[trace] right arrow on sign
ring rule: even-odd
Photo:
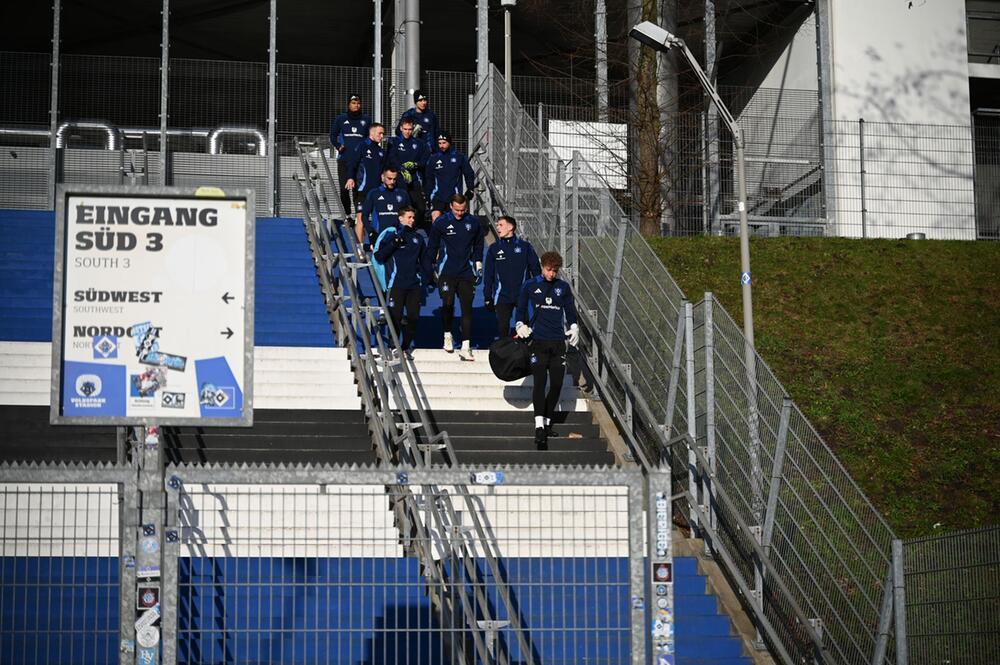
[[[227,325],[227,327],[224,331],[220,331],[220,334],[226,336],[228,340],[230,338],[234,335],[234,332]]]

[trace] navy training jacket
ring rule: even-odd
[[[532,326],[532,338],[541,341],[565,341],[565,329],[578,321],[573,294],[568,283],[558,278],[549,283],[540,275],[526,282],[522,287],[518,301],[516,321]],[[530,323],[535,316],[534,324]]]
[[[435,151],[428,159],[425,170],[424,181],[424,189],[428,199],[446,202],[455,194],[463,194],[462,181],[464,176],[465,190],[474,190],[476,184],[475,175],[465,155],[459,152],[453,146],[446,152]]]
[[[438,217],[431,226],[428,242],[428,248],[433,267],[439,276],[472,277],[475,262],[483,260],[484,236],[480,220],[474,215],[466,214],[458,221],[450,211]]]
[[[410,204],[410,199],[406,190],[397,184],[396,188],[388,189],[383,183],[376,188],[369,191],[364,200],[362,210],[362,222],[367,230],[379,234],[389,227],[398,226],[399,209]]]
[[[385,153],[381,146],[367,136],[353,151],[344,166],[347,170],[348,178],[355,178],[355,190],[359,192],[366,192],[380,184],[380,179]]]
[[[415,125],[420,125],[423,135],[417,138],[424,141],[428,145],[429,152],[433,152],[436,147],[436,141],[439,130],[439,123],[435,112],[429,108],[423,113],[419,112],[415,107],[411,107],[400,116],[400,123],[403,119],[408,118],[414,121]],[[397,131],[399,127],[399,123],[397,123]]]
[[[401,288],[406,289],[419,288],[429,281],[430,265],[426,244],[421,234],[412,229],[400,225],[386,229],[379,235],[374,248],[374,258],[382,265],[384,272],[384,289]],[[395,238],[401,235],[405,242],[403,247],[396,247]]]
[[[368,131],[372,121],[369,116],[360,112],[356,114],[345,112],[337,116],[331,124],[330,141],[337,153],[336,160],[346,159],[362,141],[368,137]],[[343,151],[338,150],[343,147]]]
[[[484,264],[484,296],[495,303],[516,304],[524,282],[540,274],[539,259],[531,243],[515,235],[507,239],[499,239],[487,248]]]
[[[409,171],[418,184],[422,184],[423,174],[429,154],[427,144],[418,138],[405,139],[401,136],[394,136],[389,138],[386,153],[386,164],[395,167],[400,173],[404,170],[402,164],[413,161],[417,167]]]

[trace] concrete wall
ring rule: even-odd
[[[827,197],[832,234],[848,236],[862,236],[860,117],[865,119],[864,156],[865,235],[869,237],[900,237],[911,231],[925,232],[929,238],[975,239],[973,164],[964,0],[915,0],[911,1],[832,0],[828,1],[832,96],[828,101],[834,122],[830,144],[834,162],[827,165],[830,187]]]

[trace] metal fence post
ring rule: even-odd
[[[871,661],[871,665],[883,665],[887,648],[890,624],[892,623],[893,595],[893,565],[890,561],[887,571],[882,602],[879,615],[879,622],[876,635],[876,642]]]
[[[684,304],[688,301],[684,300],[679,308],[676,325],[670,376],[667,393],[667,402],[664,420],[664,430],[668,440],[674,436],[674,425],[677,393],[681,364],[681,357],[684,347],[685,311]]]
[[[160,429],[152,424],[136,428],[139,439],[136,443],[136,453],[141,463],[138,475],[138,490],[142,499],[138,513],[139,524],[132,530],[139,540],[135,561],[137,580],[144,579],[151,583],[155,580],[162,583],[161,574],[163,565],[164,517],[163,441],[160,436]],[[141,603],[134,604],[129,616],[136,616],[135,652],[134,657],[137,664],[147,663],[150,656],[154,656],[153,662],[159,659],[161,639],[160,628],[153,626],[160,617],[162,605],[158,598],[155,607],[135,611]],[[142,583],[137,581],[135,586],[137,598]]]
[[[609,304],[609,308],[605,331],[606,339],[606,344],[610,350],[613,346],[614,332],[616,323],[617,305],[620,288],[627,224],[620,224],[617,241]]]
[[[160,152],[159,157],[161,172],[161,185],[169,185],[168,169],[167,144],[169,73],[169,0],[162,0],[161,52],[160,77]]]
[[[119,643],[134,645],[135,641],[136,573],[137,535],[136,529],[139,501],[136,474],[130,473],[127,481],[120,486],[121,498],[121,505],[119,517],[119,541],[120,545],[119,560]],[[118,665],[134,665],[134,654],[119,650]]]
[[[266,181],[267,191],[267,210],[269,215],[278,216],[277,182],[276,171],[278,164],[278,158],[276,148],[276,42],[277,0],[270,0],[269,21],[268,68],[268,108],[267,131]]]
[[[865,121],[860,117],[858,122],[859,134],[860,180],[861,218],[862,234],[862,238],[867,238],[867,218],[866,195],[865,187],[866,183],[865,157],[864,140],[864,125]]]
[[[161,609],[162,654],[161,661],[162,665],[174,665],[176,661],[178,605],[178,558],[180,553],[179,492],[183,489],[178,477],[168,478],[165,484],[166,506],[164,528],[166,536],[163,548],[162,586],[160,595]]]
[[[684,306],[686,362],[686,381],[687,433],[690,439],[687,443],[688,449],[688,471],[689,489],[695,504],[690,511],[690,521],[692,528],[692,537],[696,537],[700,530],[696,507],[699,502],[699,495],[697,465],[697,456],[694,448],[697,436],[696,424],[695,389],[694,325],[693,308],[692,303],[685,301]]]
[[[715,474],[717,470],[716,446],[714,350],[714,296],[712,292],[705,292],[704,297],[704,339],[706,407],[706,455],[709,466],[709,473],[705,484],[704,493],[707,504],[709,523],[713,531],[717,528],[717,516],[715,510],[714,489],[713,485]],[[705,554],[711,556],[709,538],[705,540]]]
[[[572,267],[571,277],[573,290],[579,292],[578,280],[579,271],[579,221],[580,213],[579,209],[580,205],[579,200],[579,186],[580,164],[582,157],[578,151],[574,151],[572,163],[572,200],[571,198],[572,242],[571,248],[572,255],[570,263]]]
[[[538,158],[536,178],[536,183],[538,199],[537,218],[538,222],[535,227],[538,233],[542,232],[545,216],[545,198],[543,194],[545,183],[547,182],[546,153],[544,146],[545,140],[543,129],[543,106],[540,101],[537,106],[537,136]]]
[[[50,127],[48,159],[49,201],[55,210],[55,200],[58,181],[57,166],[58,157],[57,142],[59,81],[60,71],[60,49],[61,31],[60,27],[61,13],[61,0],[53,0],[53,24],[52,47],[50,69],[51,80],[50,93]]]
[[[780,492],[784,458],[785,454],[791,413],[792,401],[788,396],[783,397],[773,466],[772,468],[761,536],[761,544],[765,558],[769,559],[778,499]],[[758,559],[756,563],[755,576],[755,592],[758,596],[760,607],[764,608],[763,584],[766,573],[764,567],[764,562]],[[758,649],[767,649],[764,640],[758,625],[754,645]]]
[[[893,539],[892,544],[893,597],[895,639],[896,665],[908,665],[906,622],[906,607],[903,541],[899,539]]]
[[[566,226],[565,222],[566,212],[566,205],[565,201],[566,193],[566,189],[565,166],[560,159],[557,163],[557,189],[558,193],[557,214],[557,218],[559,241],[559,252],[564,258],[567,254],[566,247]]]
[[[652,626],[652,650],[657,658],[638,662],[633,656],[633,663],[666,662],[660,656],[668,656],[674,653],[674,600],[672,538],[671,472],[668,466],[661,466],[650,470],[646,477],[647,515],[648,551],[646,555],[654,573],[649,579],[646,595],[646,604],[650,614],[645,625]]]

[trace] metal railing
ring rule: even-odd
[[[358,370],[363,402],[373,427],[376,450],[384,464],[398,463],[419,468],[428,467],[434,451],[440,451],[449,465],[458,463],[447,432],[435,430],[417,386],[412,361],[404,353],[370,257],[361,251],[351,224],[339,221],[323,185],[335,181],[326,155],[312,144],[299,144],[298,153],[304,176],[297,179],[302,192],[304,220],[326,298],[331,305],[341,338]],[[533,650],[508,586],[496,542],[463,484],[454,489],[465,502],[464,511],[473,521],[470,529],[460,529],[455,520],[456,510],[448,490],[437,487],[423,487],[424,499],[422,507],[406,487],[397,487],[404,520],[404,538],[411,528],[421,534],[433,528],[442,534],[444,548],[461,563],[463,573],[445,568],[433,550],[415,548],[429,578],[448,590],[435,598],[440,610],[457,621],[461,618],[473,641],[473,645],[455,645],[462,653],[474,651],[480,661],[508,663],[511,648],[533,663]],[[479,580],[489,571],[498,595],[492,601],[480,593],[470,596],[463,579]],[[373,287],[375,303],[361,295],[356,274],[361,271],[367,272]],[[504,630],[497,631],[493,624],[497,608],[507,617]],[[498,638],[497,661],[492,660],[493,647],[486,642]],[[477,560],[477,551],[485,564],[485,571]],[[388,343],[382,333],[382,325],[387,329]],[[418,430],[424,433],[423,441],[417,439]],[[429,542],[418,536],[416,543]],[[404,384],[412,398],[407,397]]]
[[[675,282],[587,163],[577,155],[568,164],[558,159],[529,114],[505,90],[496,71],[474,98],[473,126],[481,146],[474,157],[495,205],[519,217],[519,228],[541,249],[561,250],[585,322],[585,352],[606,403],[625,434],[636,458],[645,465],[669,459],[682,497],[677,509],[724,563],[770,647],[786,662],[880,663],[894,653],[881,619],[900,604],[885,606],[886,591],[892,589],[892,532],[794,404],[760,357],[752,353],[754,376],[749,376],[742,332],[711,297],[696,307],[689,304]]]

